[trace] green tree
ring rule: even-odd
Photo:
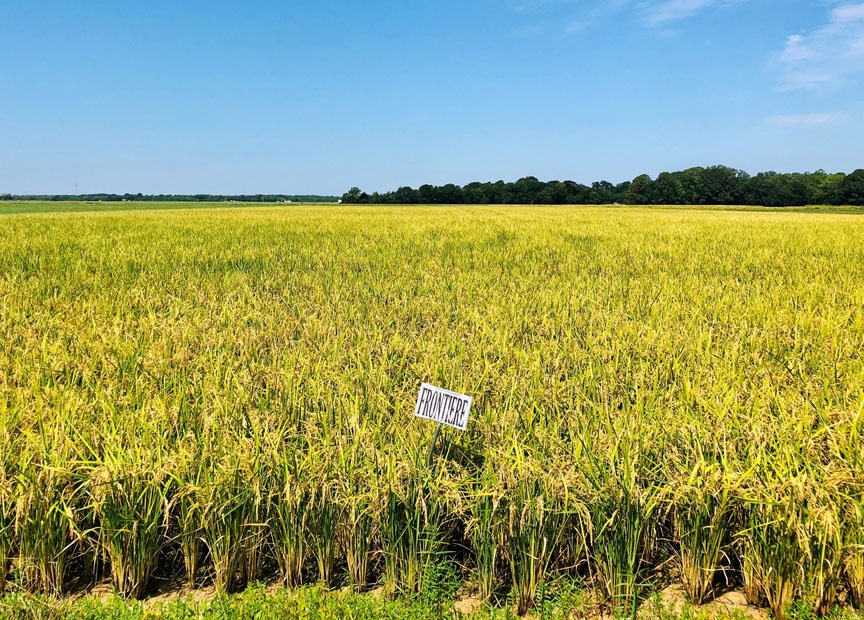
[[[417,191],[417,201],[422,204],[434,204],[436,196],[436,190],[432,185],[428,184],[424,184],[419,187]]]
[[[538,200],[539,204],[567,204],[569,201],[569,194],[568,187],[562,182],[556,180],[554,181],[549,181],[539,193]]]
[[[463,202],[462,189],[458,186],[454,184],[447,184],[439,188],[438,199],[438,204],[462,204]]]
[[[841,204],[856,205],[860,205],[864,206],[864,169],[857,169],[844,178],[840,184],[839,193],[839,200]]]
[[[681,204],[685,202],[683,186],[680,180],[674,174],[667,172],[661,172],[654,183],[654,199],[657,204]]]
[[[418,192],[410,187],[406,186],[397,189],[393,196],[393,202],[397,204],[416,204],[420,202]]]
[[[545,186],[535,177],[529,176],[520,179],[513,184],[513,201],[520,204],[532,204],[540,201],[541,197],[540,195]]]
[[[613,194],[615,190],[615,186],[608,181],[604,180],[602,181],[597,181],[592,183],[591,188],[591,202],[595,204],[607,204],[613,202]]]
[[[654,189],[654,184],[650,176],[646,174],[641,174],[633,179],[626,193],[626,202],[629,204],[652,204]]]
[[[745,183],[749,177],[743,172],[726,166],[718,165],[704,169],[701,175],[702,187],[702,196],[701,204],[713,204],[728,205],[743,202]]]
[[[705,168],[699,167],[692,167],[680,172],[676,173],[676,177],[681,181],[683,193],[683,202],[687,204],[704,204],[704,190],[702,176]]]
[[[821,178],[816,198],[813,199],[818,203],[823,204],[836,205],[841,203],[841,199],[842,183],[846,176],[845,173],[839,173],[827,174]]]
[[[342,197],[342,203],[354,204],[359,203],[362,192],[358,187],[351,187]]]
[[[471,182],[462,188],[463,199],[466,204],[489,204],[490,200],[487,193],[487,186],[490,184],[485,184],[478,182]]]

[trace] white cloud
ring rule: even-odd
[[[782,126],[789,127],[808,128],[835,125],[843,119],[843,115],[838,113],[810,113],[806,114],[783,114],[773,116],[767,119],[769,123]]]
[[[511,0],[510,5],[512,11],[523,19],[525,23],[516,32],[521,36],[539,36],[554,33],[573,35],[581,34],[602,18],[619,14],[637,0]]]
[[[649,25],[653,26],[658,25],[688,17],[705,8],[717,4],[717,0],[666,0],[648,8],[645,17],[645,22]]]
[[[575,4],[579,4],[579,0],[516,0],[513,4],[513,10],[519,14],[530,14],[552,9],[569,6]]]
[[[602,18],[622,13],[631,15],[645,26],[651,28],[665,28],[672,22],[679,21],[711,8],[739,4],[750,0],[570,0],[511,0],[511,7],[515,13],[525,16],[532,16],[567,13],[565,31],[571,33],[581,32],[589,26]]]
[[[781,79],[784,89],[809,89],[833,86],[852,80],[864,74],[864,3],[840,5],[830,10],[827,24],[810,33],[790,35],[778,59],[783,73]]]
[[[699,12],[712,7],[719,7],[743,3],[749,0],[662,0],[658,2],[644,2],[644,9],[643,22],[647,25],[652,27],[665,25],[670,22],[681,20],[689,17]]]

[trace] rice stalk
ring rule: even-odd
[[[373,502],[371,486],[374,473],[372,464],[364,459],[369,456],[363,450],[361,440],[355,440],[345,444],[345,449],[341,450],[335,501],[341,508],[341,518],[339,526],[339,537],[347,565],[349,582],[355,589],[362,590],[367,584],[371,553],[373,547],[374,523],[372,516]]]
[[[562,527],[565,521],[561,509],[547,504],[548,500],[539,482],[518,486],[506,500],[508,507],[504,536],[509,562],[512,581],[517,597],[517,613],[522,616],[534,605],[537,598],[538,588],[542,583],[557,544],[562,534]]]
[[[283,452],[275,456],[276,461],[272,469],[271,495],[269,499],[269,526],[272,538],[274,551],[281,575],[286,587],[292,588],[301,586],[303,567],[307,551],[307,529],[311,500],[309,474],[306,470],[307,464],[298,458],[298,451],[289,445]]]
[[[152,463],[148,457],[135,454],[134,448],[123,454],[106,455],[104,463],[96,466],[90,480],[90,494],[99,523],[99,541],[109,560],[114,590],[122,596],[139,599],[145,594],[151,576],[157,565],[158,557],[165,538],[169,479],[159,464]]]
[[[500,523],[504,521],[501,512],[501,497],[495,492],[491,486],[483,486],[469,500],[471,508],[471,518],[466,527],[466,534],[471,542],[477,565],[480,598],[484,601],[490,601],[495,589],[495,582],[501,531]]]
[[[245,529],[248,513],[252,500],[252,492],[248,485],[249,472],[241,468],[239,463],[222,463],[213,473],[214,477],[201,488],[201,508],[202,530],[213,564],[215,588],[219,594],[234,592],[238,585],[243,561]]]
[[[716,571],[726,545],[730,542],[734,515],[730,483],[726,474],[715,464],[699,459],[690,472],[687,483],[676,491],[672,510],[676,537],[679,544],[679,558],[682,584],[690,600],[695,604],[700,605],[708,601],[713,594],[713,585]]]
[[[72,543],[72,531],[75,521],[73,509],[74,503],[71,476],[68,471],[31,461],[23,463],[14,490],[16,500],[14,534],[18,544],[18,556],[17,563],[20,572],[21,586],[32,592],[40,592],[53,596],[61,596],[63,589],[68,551]]]
[[[180,548],[183,561],[187,587],[191,589],[196,586],[201,559],[203,534],[202,525],[202,513],[203,487],[206,477],[205,461],[199,457],[180,464],[174,474],[173,494],[170,501],[169,513],[173,514],[173,519],[179,531]]]
[[[313,552],[317,563],[320,583],[325,587],[331,587],[333,579],[333,572],[337,542],[338,527],[341,520],[341,510],[334,500],[332,487],[325,482],[316,486],[312,492],[309,508],[309,517],[307,524],[309,537],[312,542]]]
[[[7,475],[5,459],[1,459],[0,464],[3,468],[0,472],[0,595],[4,594],[6,587],[6,583],[12,551],[14,523],[14,509],[12,484]]]
[[[741,553],[743,557],[749,596],[757,602],[762,596],[777,620],[785,620],[793,600],[800,594],[808,558],[805,540],[800,521],[800,508],[795,500],[788,497],[782,504],[764,498],[760,504],[752,504],[746,510],[746,529],[739,533],[743,543]]]
[[[440,542],[441,502],[423,473],[415,470],[395,479],[397,472],[391,470],[387,488],[384,494],[384,507],[378,514],[378,526],[381,533],[382,552],[384,556],[386,584],[393,590],[409,594],[418,593],[422,588],[427,564],[435,558]]]

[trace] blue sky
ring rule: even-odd
[[[864,164],[864,1],[796,0],[568,0],[204,1],[64,1],[0,0],[0,193],[142,192],[147,193],[341,193],[354,185],[373,192],[426,183],[514,180],[529,175],[550,179],[619,181],[697,165],[723,164],[749,171],[850,171]]]

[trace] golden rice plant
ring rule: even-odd
[[[254,500],[253,492],[247,484],[252,472],[245,468],[240,460],[226,455],[225,460],[215,465],[210,473],[211,477],[201,488],[200,496],[202,527],[203,536],[213,562],[214,582],[217,592],[224,593],[233,591],[238,587],[244,560],[244,543],[250,508]]]
[[[140,449],[113,447],[103,457],[103,461],[94,468],[89,481],[90,495],[99,524],[99,540],[111,566],[112,582],[117,593],[132,598],[140,598],[145,594],[151,576],[156,567],[165,536],[170,481],[161,464],[149,454],[141,454]]]
[[[7,575],[9,567],[9,561],[12,555],[12,547],[14,520],[14,508],[11,482],[8,478],[5,459],[0,462],[4,468],[0,472],[0,596],[5,592]]]
[[[723,550],[729,539],[733,524],[730,498],[726,489],[721,489],[716,495],[701,488],[690,488],[687,496],[675,502],[674,509],[675,529],[680,548],[679,553],[682,584],[689,598],[696,604],[702,604],[711,598],[715,576]]]
[[[441,530],[447,496],[442,494],[443,487],[435,483],[441,480],[440,470],[429,471],[421,456],[425,452],[422,446],[417,446],[409,465],[392,461],[384,465],[386,478],[380,495],[379,506],[374,510],[381,537],[381,551],[384,558],[385,572],[385,583],[391,590],[411,594],[422,590],[429,563],[436,561],[441,543]]]
[[[844,483],[838,494],[838,510],[840,517],[840,533],[844,543],[841,561],[849,596],[850,603],[857,609],[864,609],[864,486],[861,481],[864,470],[864,456],[860,448],[861,435],[864,430],[864,398],[848,428],[833,435],[836,452],[842,456],[842,461],[847,468],[842,477]]]
[[[319,479],[313,488],[310,501],[309,510],[310,517],[307,522],[307,534],[312,543],[313,551],[318,567],[319,581],[326,587],[332,586],[334,565],[336,558],[338,527],[341,520],[341,507],[336,501],[333,483],[325,478],[324,480]]]
[[[269,536],[268,505],[269,490],[265,486],[269,477],[260,464],[250,473],[249,488],[251,492],[250,504],[245,513],[244,532],[240,581],[250,585],[260,578]]]
[[[854,508],[850,508],[850,514],[846,522],[846,537],[847,543],[843,560],[843,566],[850,595],[850,602],[855,608],[860,609],[864,606],[864,520],[862,516],[864,512],[864,504],[859,499]]]
[[[374,503],[373,481],[375,476],[374,463],[372,456],[363,442],[372,438],[359,433],[339,447],[339,459],[336,474],[336,502],[341,508],[341,519],[339,525],[340,546],[343,551],[348,570],[349,584],[360,591],[366,587],[375,533],[372,510]]]
[[[805,527],[809,534],[809,561],[805,568],[805,581],[804,597],[810,604],[815,614],[821,617],[828,615],[838,602],[838,592],[843,576],[843,558],[845,554],[845,542],[843,538],[837,505],[834,500],[825,498],[821,504],[811,505],[805,518]]]
[[[545,491],[539,481],[532,483],[526,483],[510,490],[507,496],[507,511],[503,526],[512,582],[516,592],[518,614],[523,615],[535,604],[538,590],[546,575],[551,559],[555,553],[567,521],[565,509],[546,496]]]
[[[653,556],[661,513],[667,490],[658,484],[659,465],[649,447],[644,417],[636,410],[616,421],[590,421],[580,431],[579,440],[584,461],[583,470],[590,486],[587,490],[590,494],[585,500],[590,520],[590,537],[588,545],[595,577],[602,595],[612,607],[634,615],[644,586],[644,576]]]
[[[168,510],[172,521],[177,527],[184,567],[187,587],[192,588],[196,587],[202,552],[203,533],[202,528],[202,511],[203,485],[207,479],[208,466],[202,455],[193,453],[186,458],[182,458],[172,467],[173,489]]]
[[[308,551],[307,530],[311,500],[311,473],[306,468],[310,465],[302,456],[304,451],[302,444],[286,443],[278,447],[278,453],[269,455],[272,460],[269,505],[269,523],[273,544],[274,553],[284,582],[287,587],[296,587],[302,584],[303,565]]]
[[[745,573],[745,583],[748,587],[749,597],[757,597],[755,603],[763,597],[777,620],[784,620],[794,599],[801,595],[810,553],[808,535],[803,519],[805,508],[800,492],[802,480],[793,478],[782,486],[769,484],[768,488],[778,495],[753,497],[745,509],[744,528],[739,534]]]
[[[716,572],[724,555],[729,551],[736,522],[736,489],[746,480],[747,472],[737,473],[731,470],[727,456],[716,450],[716,443],[708,452],[701,447],[699,438],[693,437],[688,443],[694,448],[692,458],[677,455],[672,467],[680,468],[682,476],[680,480],[673,478],[675,486],[670,498],[675,537],[678,543],[678,556],[682,586],[692,602],[702,605],[713,596]]]
[[[479,544],[475,551],[479,563],[482,557],[488,563],[484,566],[486,595],[491,595],[496,548],[500,545],[510,570],[511,584],[516,597],[518,614],[522,615],[535,605],[539,591],[548,575],[554,559],[562,555],[563,544],[567,544],[584,549],[586,520],[580,496],[584,489],[579,488],[567,458],[537,436],[550,421],[538,419],[533,433],[528,435],[530,444],[512,438],[499,453],[487,453],[488,461],[496,463],[495,480],[487,482],[488,489],[483,491],[475,508],[480,519],[475,525],[479,527],[490,525],[490,532],[475,532],[474,536]],[[544,455],[543,466],[538,467],[536,455]]]
[[[21,575],[20,585],[31,591],[57,596],[62,595],[68,554],[72,544],[75,521],[74,511],[76,504],[75,491],[71,474],[68,470],[44,463],[36,462],[25,457],[18,475],[14,491],[16,501],[14,533],[18,550],[17,564]]]
[[[0,596],[5,592],[7,577],[10,561],[14,553],[13,547],[15,518],[15,503],[14,484],[15,472],[13,468],[15,448],[15,442],[10,427],[12,416],[5,399],[0,399]]]
[[[503,492],[497,483],[498,479],[493,468],[493,456],[486,453],[476,489],[470,489],[467,501],[469,508],[469,518],[466,524],[466,534],[472,545],[477,566],[480,598],[490,602],[495,589],[495,582],[500,551],[502,544],[501,537],[503,533],[501,525],[504,521],[503,508],[504,510]]]

